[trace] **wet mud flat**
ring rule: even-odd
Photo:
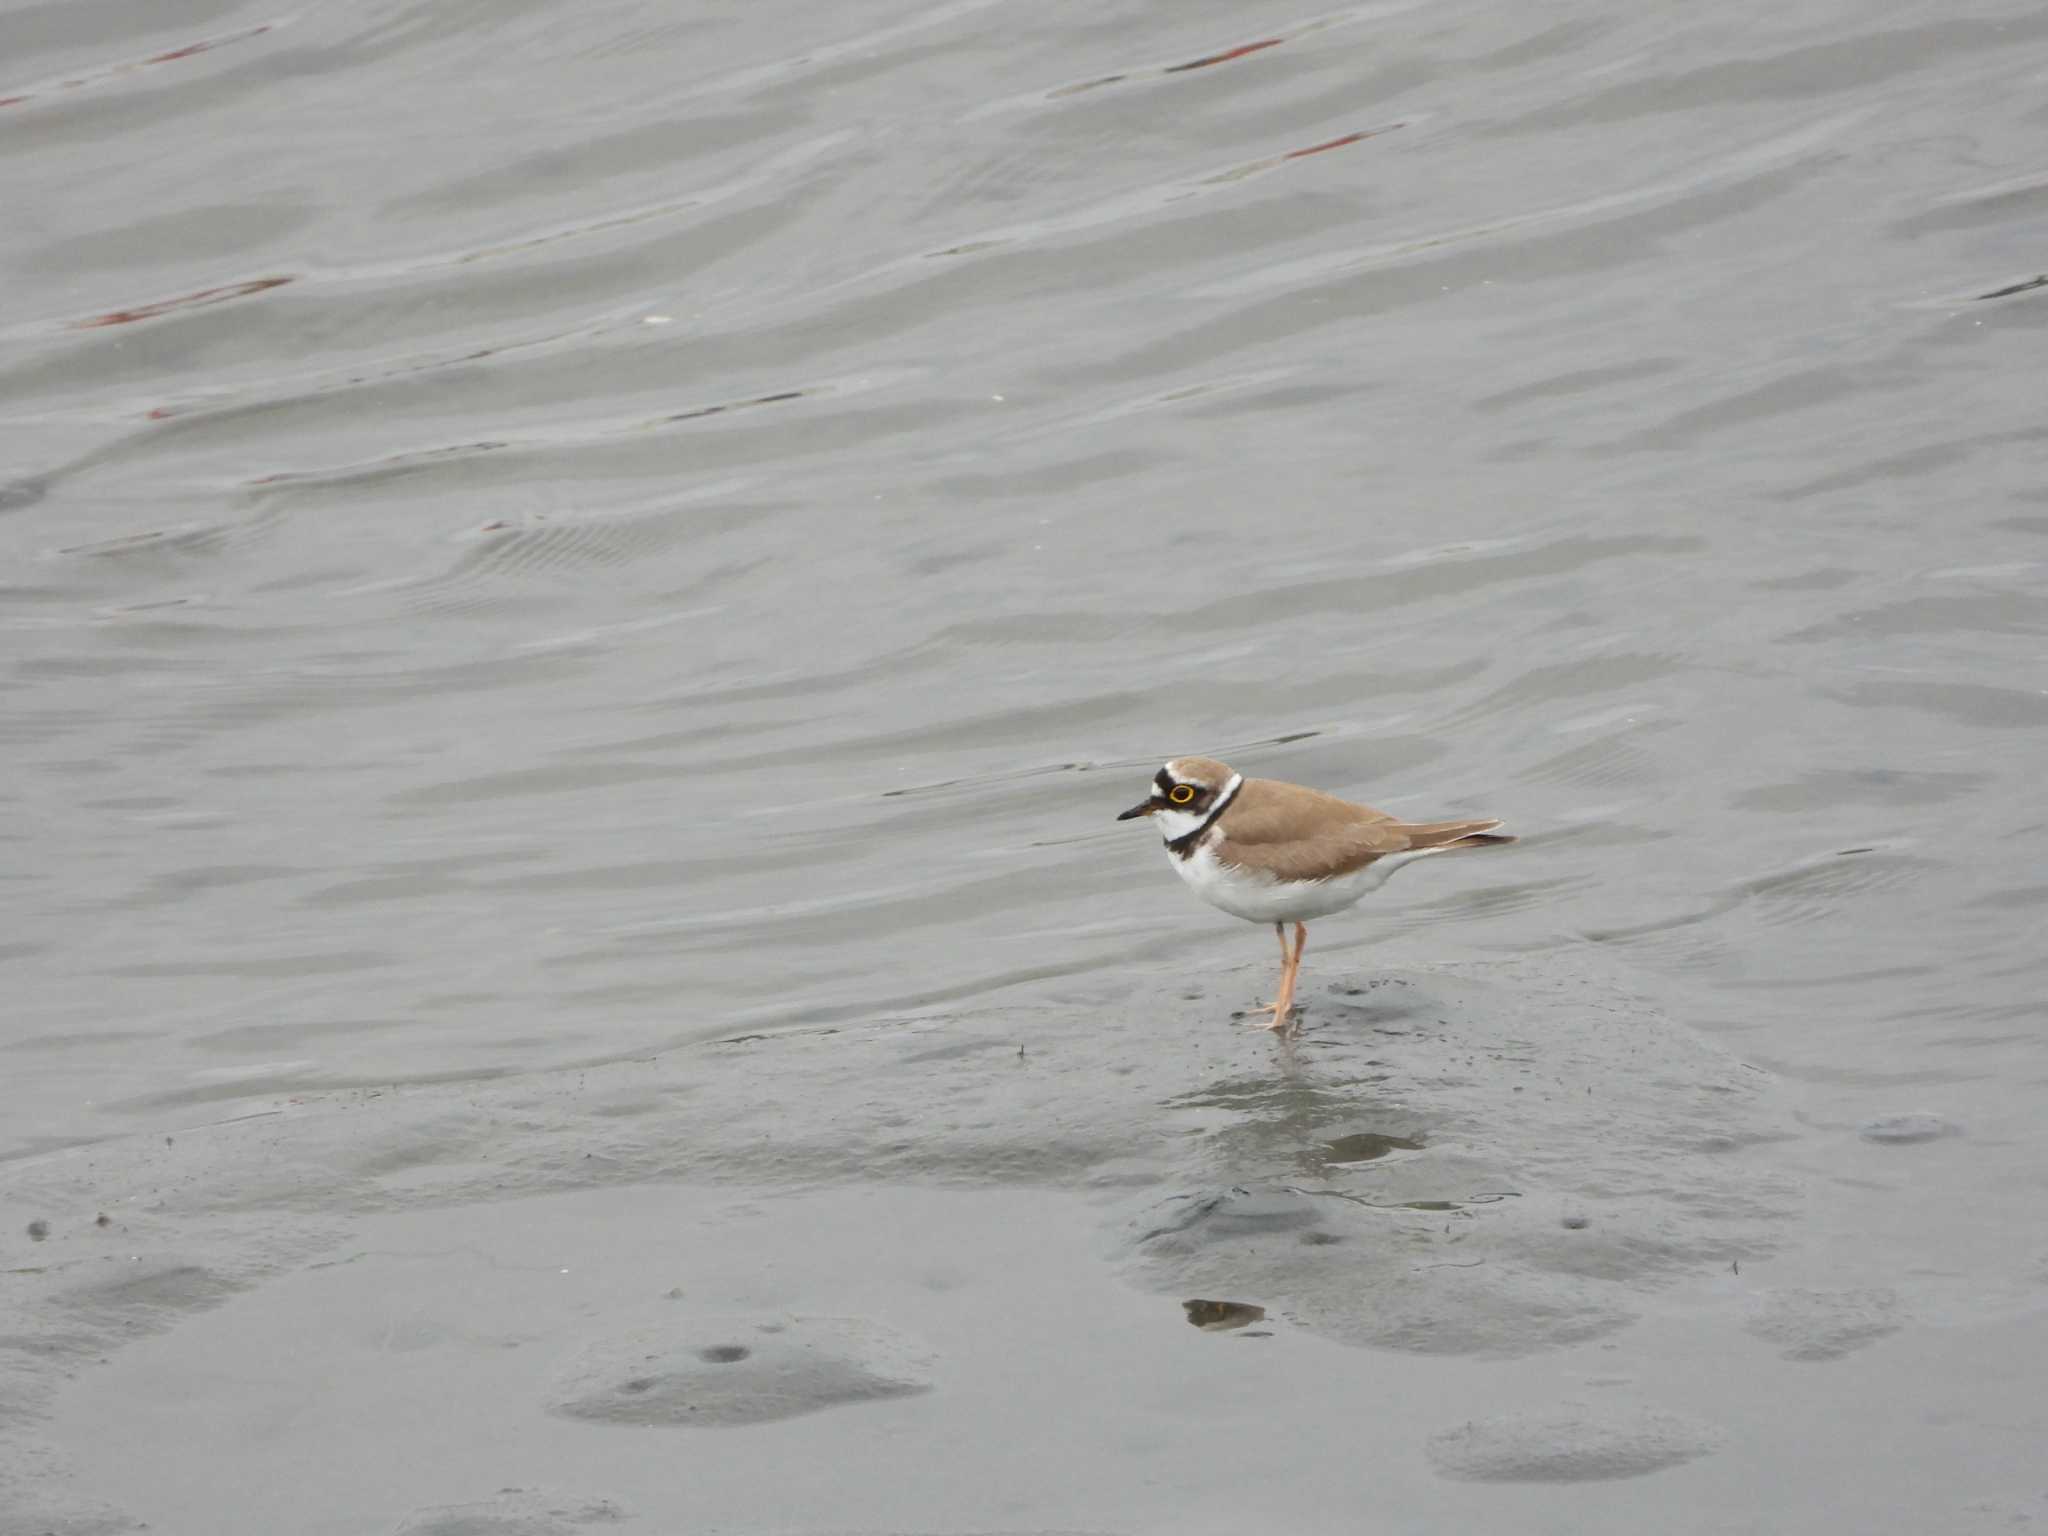
[[[1797,1251],[1812,1197],[1774,1158],[1793,1118],[1781,1086],[1602,977],[1545,959],[1320,977],[1292,1046],[1228,1017],[1263,979],[1250,971],[1140,976],[1129,993],[1040,982],[980,1009],[766,1035],[506,1082],[365,1090],[248,1108],[221,1123],[26,1159],[0,1173],[12,1227],[0,1252],[0,1532],[279,1531],[521,1536],[612,1528],[786,1532],[1424,1530],[1491,1520],[1541,1530],[1741,1529],[1764,1512],[1840,1506],[1813,1467],[1882,1433],[1922,1351],[1982,1355],[1975,1391],[2024,1393],[1999,1331],[2038,1327],[2039,1298],[1985,1310],[1967,1339],[1919,1331],[1907,1290],[1832,1279]],[[2023,1512],[1955,1488],[1918,1490],[1964,1528]],[[1866,1371],[1869,1418],[1844,1417],[1830,1371]],[[1878,1477],[1856,1498],[1898,1499]]]

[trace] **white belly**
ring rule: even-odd
[[[1355,872],[1322,882],[1277,881],[1243,868],[1222,864],[1205,840],[1188,859],[1167,855],[1184,881],[1209,904],[1250,922],[1304,922],[1346,909],[1384,883],[1398,867],[1433,850],[1386,856]]]

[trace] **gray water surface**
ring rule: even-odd
[[[2048,1520],[2038,1376],[2048,1357],[2048,942],[2048,433],[2038,401],[2048,323],[2048,13],[2029,5],[1185,5],[372,3],[264,11],[226,0],[0,2],[0,705],[6,850],[0,973],[0,1532],[493,1530],[972,1531],[1993,1531]],[[1272,937],[1194,902],[1144,830],[1112,823],[1164,757],[1191,751],[1417,816],[1501,815],[1519,846],[1430,864],[1311,933],[1298,1052],[1231,1017],[1271,993]],[[818,1337],[908,1337],[918,1388],[641,1448],[548,1408],[563,1363],[663,1322],[842,1316]],[[463,1266],[375,1278],[349,1255],[448,1249],[555,1274],[607,1268],[612,1291],[511,1293],[466,1335]],[[425,1392],[468,1437],[405,1473],[392,1338],[441,1310]],[[1199,1448],[1251,1443],[1288,1493],[1262,1505]],[[1264,1306],[1266,1339],[1188,1328],[1188,1297]],[[529,1377],[491,1377],[508,1338],[547,1342]],[[1415,1143],[1352,1163],[1353,1137]]]

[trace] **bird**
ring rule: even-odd
[[[1207,903],[1247,921],[1272,923],[1281,944],[1282,968],[1274,1002],[1253,1011],[1273,1014],[1263,1028],[1287,1033],[1309,922],[1349,908],[1407,863],[1435,854],[1512,844],[1515,836],[1496,832],[1502,821],[1486,818],[1408,824],[1381,811],[1288,781],[1247,778],[1222,762],[1202,756],[1171,759],[1158,770],[1146,799],[1117,815],[1117,821],[1149,816],[1158,828],[1174,870]],[[1294,924],[1294,943],[1288,944],[1287,924]]]

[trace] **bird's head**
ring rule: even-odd
[[[1149,815],[1158,826],[1167,842],[1200,828],[1237,776],[1227,765],[1211,759],[1191,757],[1169,760],[1155,775],[1148,798],[1117,815],[1120,821]]]

